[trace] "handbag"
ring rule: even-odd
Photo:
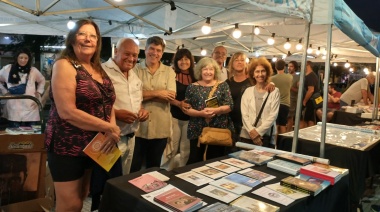
[[[18,86],[13,86],[9,88],[8,87],[8,92],[13,95],[16,95],[25,94],[26,90],[26,88],[28,80],[29,75],[27,75],[26,82],[22,84],[16,85]]]
[[[310,97],[310,101],[312,102],[314,109],[322,108],[323,104],[323,98],[320,93],[321,92],[317,92],[315,93]]]

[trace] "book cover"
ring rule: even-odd
[[[247,192],[251,190],[252,188],[248,186],[237,183],[229,180],[225,178],[221,178],[221,179],[211,182],[209,184],[228,191],[237,194],[242,194]]]
[[[290,176],[286,178],[285,178],[280,181],[280,185],[288,187],[311,195],[315,195],[319,193],[321,190],[322,189],[320,185],[314,184],[301,179],[296,178],[291,176]]]
[[[293,175],[298,175],[301,167],[302,167],[302,165],[286,161],[278,159],[268,162],[267,166],[270,168],[286,173]]]
[[[232,193],[220,188],[216,187],[212,185],[208,185],[196,191],[198,192],[216,199],[223,202],[228,203],[239,197],[240,195]]]
[[[154,201],[176,211],[187,212],[196,210],[202,207],[202,200],[199,198],[188,195],[184,193],[180,190],[176,188],[173,188],[169,190],[158,195],[154,197]]]
[[[199,212],[241,212],[237,209],[233,208],[233,207],[220,202],[217,202],[199,210]]]
[[[274,176],[269,174],[256,170],[249,168],[246,169],[238,172],[238,173],[246,176],[251,178],[259,180],[263,182],[266,182],[277,177]]]
[[[265,150],[252,149],[254,150],[249,150],[249,152],[252,152],[263,155],[270,157],[272,157],[276,156],[276,153],[272,152],[264,151]]]
[[[207,166],[202,166],[191,170],[198,173],[199,173],[213,179],[217,179],[226,176],[227,174],[223,172],[216,169],[211,168]]]
[[[279,182],[277,183],[271,184],[264,186],[272,190],[282,193],[282,194],[287,196],[295,200],[310,196],[309,195],[309,194],[302,192],[298,191],[294,189],[288,188],[290,187],[281,186]]]
[[[175,175],[175,176],[193,184],[197,186],[200,186],[208,183],[213,181],[213,179],[207,177],[201,174],[195,173],[197,172],[190,171],[188,172],[187,172]]]
[[[303,165],[307,165],[311,163],[311,160],[306,159],[304,158],[298,157],[292,154],[280,154],[276,155],[276,158],[287,161]]]
[[[206,164],[206,166],[219,170],[226,173],[232,173],[237,171],[241,169],[234,166],[224,163],[217,161],[215,162],[214,162]]]
[[[272,190],[264,186],[258,189],[253,191],[252,193],[262,197],[273,201],[283,205],[287,206],[293,202],[295,200],[281,193],[274,190]]]
[[[262,182],[259,180],[248,177],[245,176],[240,174],[234,173],[231,174],[225,177],[224,178],[229,180],[243,185],[248,186],[252,188],[256,186]]]
[[[157,171],[153,171],[151,172],[150,172],[142,174],[143,175],[149,175],[154,177],[158,179],[158,180],[165,181],[169,181],[170,178],[162,174]]]
[[[83,150],[84,153],[86,154],[108,172],[112,167],[121,155],[121,151],[118,149],[116,145],[115,146],[109,154],[105,154],[100,151],[100,147],[101,147],[105,139],[105,136],[101,133],[99,132]]]
[[[305,166],[300,169],[300,173],[306,175],[310,176],[324,180],[328,180],[333,186],[337,181],[339,181],[342,176],[339,172],[319,166],[315,166],[312,164],[308,164],[310,165]]]
[[[250,167],[254,166],[254,164],[246,162],[242,160],[235,158],[229,158],[227,159],[221,160],[221,162],[229,164],[237,167],[241,169],[249,168]]]
[[[302,174],[299,174],[299,175],[295,177],[298,178],[314,184],[316,184],[321,186],[321,191],[327,188],[331,184],[330,181],[324,180],[317,178]]]
[[[273,157],[268,156],[259,154],[251,151],[249,151],[242,150],[237,152],[231,153],[229,155],[230,157],[237,158],[257,165],[262,165],[273,159]]]
[[[212,97],[208,99],[205,100],[206,109],[207,108],[215,108],[219,107],[219,105],[218,100],[216,96],[215,96],[213,97]]]
[[[314,166],[323,167],[321,168],[329,169],[333,171],[339,172],[342,176],[344,176],[348,174],[349,172],[349,170],[347,169],[334,166],[326,164],[318,163],[313,163]]]
[[[277,212],[281,209],[279,207],[260,201],[246,196],[242,196],[230,203],[231,206],[236,208],[241,209],[244,211],[264,212]]]
[[[130,183],[139,188],[147,193],[157,190],[167,185],[168,184],[148,174],[146,174],[128,181]]]

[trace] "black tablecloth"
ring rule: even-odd
[[[332,123],[344,125],[352,126],[361,124],[366,121],[371,121],[371,119],[369,119],[361,118],[360,114],[350,113],[342,111],[337,110],[336,112],[335,110],[332,118],[330,122]]]
[[[353,204],[358,204],[366,188],[365,181],[366,178],[380,172],[379,171],[380,153],[380,145],[377,143],[364,151],[327,144],[325,146],[325,158],[329,159],[331,165],[349,169],[350,198]],[[297,149],[297,153],[319,157],[320,149],[320,143],[303,139],[298,139]],[[278,138],[278,149],[287,151],[291,151],[293,138],[279,135]]]
[[[211,198],[195,191],[205,186],[196,186],[175,176],[176,174],[186,172],[194,168],[199,167],[207,163],[227,158],[228,157],[224,157],[205,162],[194,164],[180,168],[175,169],[170,172],[157,168],[153,168],[112,179],[107,181],[99,211],[113,212],[120,211],[139,211],[143,212],[164,211],[164,210],[140,197],[144,192],[127,181],[140,176],[144,173],[157,170],[170,178],[168,183],[177,187],[187,193],[199,197],[209,205],[217,202],[217,199]],[[349,183],[348,176],[345,176],[336,184],[327,188],[315,197],[312,196],[298,200],[287,206],[286,207],[270,200],[261,197],[251,193],[252,191],[245,193],[244,195],[266,202],[273,205],[279,206],[281,212],[286,211],[292,212],[305,211],[309,212],[334,211],[350,211],[350,202],[348,193],[349,191]],[[276,179],[260,184],[252,189],[255,190],[266,184],[273,184],[290,175],[265,167],[267,166],[256,166],[252,168],[277,176]]]

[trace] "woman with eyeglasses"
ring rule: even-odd
[[[54,183],[56,198],[56,211],[81,211],[84,199],[88,196],[90,182],[91,170],[95,165],[93,160],[85,155],[83,150],[90,141],[95,137],[98,132],[104,133],[106,138],[100,146],[100,151],[107,154],[115,147],[120,137],[120,128],[116,125],[114,111],[112,107],[115,100],[115,93],[111,81],[101,66],[100,60],[101,40],[98,26],[91,20],[79,20],[73,29],[69,31],[65,42],[66,48],[53,66],[51,83],[50,96],[52,102],[49,120],[46,127],[46,137],[45,144],[48,151],[48,163]]]
[[[202,161],[207,146],[202,144],[198,147],[198,137],[201,135],[203,127],[227,128],[234,132],[234,128],[231,120],[228,114],[233,108],[233,102],[228,84],[220,81],[221,72],[219,66],[215,60],[211,58],[205,57],[200,60],[195,67],[194,76],[197,81],[188,86],[186,92],[185,97],[191,107],[188,108],[184,107],[182,108],[185,113],[190,116],[187,134],[190,141],[190,155],[187,164],[190,164]],[[209,145],[206,154],[206,160],[222,156],[226,154],[224,146]],[[215,91],[209,99],[209,94],[215,85],[216,86]],[[211,103],[211,98],[216,97],[212,101],[215,104],[210,104],[206,105],[206,102]]]
[[[16,52],[13,64],[7,65],[2,69],[0,71],[0,90],[2,94],[20,94],[29,95],[35,97],[41,101],[41,95],[44,93],[45,79],[38,69],[32,66],[32,62],[33,60],[31,52],[26,48],[22,48]],[[8,127],[30,126],[35,124],[39,124],[40,118],[39,109],[35,101],[28,99],[14,99],[5,101],[3,117],[8,120]],[[6,83],[6,88],[2,85]]]

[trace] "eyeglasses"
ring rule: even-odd
[[[93,34],[91,34],[88,32],[79,32],[75,35],[77,35],[79,39],[87,39],[85,38],[89,37],[89,40],[93,41],[97,41],[98,39],[97,35]]]
[[[218,52],[214,52],[215,55],[219,55],[223,57],[227,56],[226,55],[226,53]]]

